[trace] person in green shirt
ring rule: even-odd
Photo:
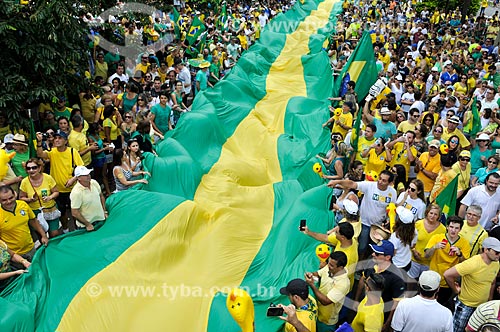
[[[172,125],[170,121],[171,109],[167,104],[168,100],[168,91],[162,90],[159,95],[160,103],[155,105],[151,108],[151,112],[150,117],[152,127],[153,126],[154,130],[158,132],[163,135],[168,131],[173,129]]]
[[[209,66],[210,68],[210,64],[208,61],[204,61],[199,65],[200,69],[196,75],[196,94],[197,92],[206,90],[208,86],[212,87],[212,84],[209,83],[207,77],[207,73]]]

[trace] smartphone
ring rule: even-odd
[[[306,226],[306,221],[307,220],[303,219],[301,221],[300,219],[300,224],[299,229],[300,231],[304,231]]]
[[[284,313],[284,309],[281,307],[277,307],[271,306],[273,307],[268,307],[267,312],[267,316],[270,317],[282,316]]]

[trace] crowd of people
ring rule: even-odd
[[[498,279],[500,248],[499,212],[500,156],[500,63],[498,52],[499,15],[462,18],[458,10],[443,11],[415,10],[417,3],[389,1],[363,3],[344,1],[343,13],[337,16],[337,29],[325,51],[331,60],[332,74],[337,76],[348,60],[364,30],[370,31],[379,76],[385,86],[378,95],[360,98],[355,91],[362,80],[348,82],[346,93],[340,98],[332,98],[340,110],[330,107],[331,117],[322,126],[331,130],[331,150],[316,155],[326,170],[324,177],[333,191],[332,209],[335,214],[335,227],[324,235],[306,227],[301,232],[333,248],[329,257],[318,269],[290,282],[281,291],[293,305],[283,305],[286,331],[333,331],[350,326],[356,331],[499,331],[500,285]],[[50,238],[78,229],[93,231],[108,217],[105,201],[110,194],[148,183],[149,173],[142,164],[144,153],[155,153],[156,144],[181,121],[197,94],[216,85],[231,69],[242,55],[260,36],[260,32],[274,16],[289,9],[293,4],[275,0],[265,4],[227,3],[227,14],[219,9],[203,12],[180,1],[174,1],[176,12],[154,14],[146,24],[124,17],[112,17],[109,22],[122,41],[143,44],[145,51],[136,59],[125,58],[112,50],[101,49],[96,40],[92,42],[85,90],[56,97],[39,107],[39,132],[31,139],[26,132],[12,131],[4,115],[0,114],[0,136],[5,154],[10,158],[0,189],[0,210],[3,220],[0,226],[0,288],[27,270],[38,246],[47,245]],[[207,31],[192,44],[187,38],[189,27],[197,20],[202,21]],[[442,205],[438,198],[457,179],[454,207]],[[358,113],[362,116],[359,140],[350,140]],[[36,156],[30,155],[29,139],[36,140]],[[146,48],[158,41],[165,43],[159,51]],[[91,23],[96,20],[90,13],[82,19]]]

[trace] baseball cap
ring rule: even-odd
[[[357,204],[353,201],[349,199],[347,199],[343,201],[344,208],[346,211],[348,213],[352,215],[357,215],[359,210],[359,208]]]
[[[429,147],[434,147],[439,149],[440,145],[440,141],[438,140],[433,140],[429,143]]]
[[[438,72],[439,71],[437,67],[432,67],[431,70],[432,71]]]
[[[445,66],[450,65],[453,63],[449,60],[448,60],[446,61],[445,61],[443,65]]]
[[[89,169],[84,166],[77,166],[74,171],[74,175],[77,177],[81,176],[88,175],[93,171],[93,169]]]
[[[395,94],[392,92],[388,93],[384,96],[389,97],[395,97]]]
[[[450,122],[457,123],[457,125],[460,121],[459,117],[457,116],[453,116],[447,121]]]
[[[303,298],[307,298],[308,294],[309,294],[308,287],[307,283],[304,280],[300,279],[292,279],[287,285],[287,286],[280,289],[280,294],[285,295],[298,295]]]
[[[489,135],[484,133],[480,134],[476,139],[476,141],[489,141],[490,139]]]
[[[463,152],[462,150],[459,156],[462,157],[466,157],[470,158],[471,156],[471,155],[470,151],[464,150]]]
[[[65,139],[66,140],[68,139],[68,135],[63,131],[59,130],[58,131],[54,133],[54,137],[59,136]]]
[[[382,107],[379,113],[381,115],[391,115],[391,111],[386,107]]]
[[[422,273],[419,278],[419,284],[421,288],[427,291],[432,291],[436,290],[439,286],[440,285],[441,277],[437,272],[430,270],[429,270],[422,272]]]
[[[376,253],[381,254],[388,256],[393,256],[394,254],[394,246],[390,241],[386,240],[382,240],[379,244],[379,245],[370,244],[371,249]]]
[[[405,224],[409,224],[413,222],[414,218],[414,217],[413,213],[409,210],[402,206],[400,206],[396,208],[396,212],[401,222]]]
[[[484,240],[482,244],[482,245],[484,249],[492,249],[498,252],[500,252],[500,240],[496,239],[498,238],[490,237],[489,237],[485,239]]]
[[[455,90],[453,86],[451,85],[450,85],[445,88],[448,90]]]

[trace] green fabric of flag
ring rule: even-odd
[[[227,12],[226,3],[224,3],[221,10],[221,13],[218,18],[217,23],[217,28],[221,31],[226,32],[224,31],[228,31],[228,17]]]
[[[193,45],[197,44],[198,39],[206,29],[205,25],[203,23],[198,17],[199,16],[195,16],[189,29],[186,37],[186,41],[190,44],[188,45]]]
[[[458,180],[458,176],[455,177],[439,194],[436,198],[435,203],[439,205],[442,209],[442,213],[447,217],[451,215],[455,215],[455,209],[457,196]]]
[[[32,119],[30,115],[30,136],[28,142],[30,154],[30,158],[36,158],[37,156],[35,144],[36,144],[36,133],[34,127],[33,119]]]
[[[359,133],[362,123],[361,125],[362,117],[362,110],[360,109],[359,108],[356,118],[351,135],[351,145],[353,149],[351,156],[355,156],[357,154],[358,150]]]
[[[474,97],[474,99],[471,107],[472,117],[472,125],[470,134],[472,138],[475,138],[478,132],[480,132],[482,128],[481,127],[480,117],[479,112],[477,106],[477,97]]]
[[[334,97],[343,96],[347,90],[347,84],[350,80],[356,82],[355,92],[357,93],[358,98],[358,102],[366,97],[370,88],[376,81],[378,76],[377,71],[377,67],[374,55],[374,51],[369,32],[365,31],[362,36],[355,49],[349,58],[346,64],[338,76],[335,80],[332,94]]]
[[[183,21],[182,17],[179,13],[174,7],[173,11],[174,21],[174,31],[176,39],[180,39],[181,35],[181,29]]]

